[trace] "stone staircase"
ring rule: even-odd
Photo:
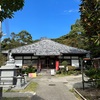
[[[50,76],[51,74],[51,69],[42,69],[40,73],[38,75],[46,76]]]

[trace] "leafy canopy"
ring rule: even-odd
[[[7,18],[12,18],[14,14],[14,12],[15,12],[22,9],[24,5],[24,0],[0,0],[0,4],[2,11],[0,13],[0,21],[2,21]]]
[[[81,19],[82,25],[85,30],[86,35],[89,39],[90,45],[93,41],[93,43],[97,43],[97,45],[100,45],[100,0],[81,0],[80,10],[81,14]]]
[[[17,34],[16,35],[13,31],[11,34],[11,37],[9,38],[5,38],[2,42],[2,48],[3,50],[10,49],[17,47],[22,46],[26,44],[29,44],[33,42],[31,34],[24,30],[22,31]]]

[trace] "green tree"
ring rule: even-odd
[[[87,40],[87,39],[84,35],[85,32],[81,24],[81,22],[78,18],[75,23],[76,24],[71,25],[71,29],[69,33],[61,37],[56,39],[55,41],[60,42],[58,43],[63,43],[63,44],[71,46],[80,48],[85,49],[87,49],[87,44],[86,46]]]
[[[85,31],[84,30],[81,24],[81,22],[78,18],[75,23],[76,24],[71,25],[71,32],[70,30],[69,34],[72,38],[74,36],[75,37],[79,34],[84,34]]]
[[[10,38],[5,38],[2,42],[2,49],[4,50],[11,49],[17,47],[22,46],[26,44],[29,44],[33,42],[31,34],[26,31],[22,31],[20,32],[17,34],[16,34],[13,32],[11,33]]]
[[[84,45],[84,41],[85,39],[83,35],[85,31],[84,30],[81,24],[81,22],[78,18],[78,20],[76,20],[75,24],[71,25],[71,30],[67,36],[68,36],[68,39],[67,44],[68,42],[71,46],[80,48],[84,48],[85,50]]]
[[[19,34],[17,34],[17,41],[23,44],[29,44],[33,42],[31,34],[30,35],[27,31],[23,30],[24,31],[19,32]]]
[[[1,23],[4,19],[8,18],[12,18],[14,16],[14,12],[18,12],[17,11],[22,9],[24,5],[24,0],[0,0],[0,53],[1,51],[1,39],[3,35],[1,27]]]
[[[2,47],[2,51],[4,49],[5,50],[9,49],[11,41],[10,38],[5,38],[2,42],[1,49]]]
[[[24,0],[0,0],[0,5],[2,9],[2,11],[0,13],[0,21],[2,21],[7,18],[12,18],[14,14],[14,12],[15,12],[22,9],[24,5]]]
[[[89,45],[89,48],[91,52],[93,55],[94,56],[98,56],[100,51],[98,52],[95,51],[95,49],[99,49],[100,47],[100,0],[81,0],[80,10],[81,14],[81,19],[82,25],[85,31],[85,34],[84,34],[88,39],[88,44],[86,45]]]

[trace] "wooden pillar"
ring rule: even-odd
[[[38,57],[38,60],[37,67],[39,73],[41,70],[41,62],[40,57]]]
[[[59,69],[59,60],[56,60],[56,71],[60,70]]]

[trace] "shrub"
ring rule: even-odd
[[[5,63],[7,59],[4,55],[0,53],[0,67]]]
[[[22,71],[27,74],[30,73],[35,73],[36,72],[36,68],[34,67],[31,66],[33,65],[29,65],[29,67]]]
[[[76,69],[76,67],[74,66],[66,66],[68,67],[68,71],[72,71]]]
[[[75,71],[68,71],[68,75],[75,74]]]
[[[66,74],[66,69],[64,68],[59,69],[61,70],[61,74]]]
[[[85,71],[86,76],[90,77],[92,79],[100,79],[100,69],[90,68],[90,69]]]
[[[95,85],[94,83],[95,87],[99,87],[100,85],[100,69],[90,68],[90,69],[85,71],[85,75],[89,77],[91,80],[96,80],[94,81]]]
[[[64,61],[60,64],[64,66],[65,67],[60,69],[61,73],[61,74],[65,74],[66,72],[66,67],[68,63],[66,62],[68,61]]]
[[[57,72],[56,70],[56,74],[61,74],[61,70],[58,70]]]
[[[68,63],[66,62],[68,61],[64,61],[60,64],[63,65],[65,67],[66,67]]]

